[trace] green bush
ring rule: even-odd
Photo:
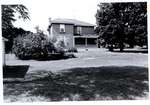
[[[20,36],[18,36],[18,37],[14,39],[13,48],[13,53],[20,59],[37,59],[46,58],[48,55],[48,53],[53,52],[57,51],[56,50],[54,46],[51,42],[47,41],[45,35],[39,34],[35,34],[29,33],[31,34],[27,34]]]
[[[17,57],[22,60],[27,60],[31,59],[40,60],[54,60],[63,59],[72,58],[72,56],[68,55],[66,55],[64,50],[64,46],[63,42],[59,41],[54,45],[52,42],[47,40],[48,39],[45,34],[39,33],[35,33],[37,34],[29,33],[31,34],[26,34],[19,36],[18,37],[14,39],[13,46],[13,52],[16,56]]]
[[[65,47],[65,42],[62,40],[58,40],[54,43],[56,50],[57,53],[61,53],[64,54],[65,52],[65,50],[64,50],[66,46]]]

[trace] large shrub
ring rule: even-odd
[[[45,58],[47,57],[49,52],[55,52],[55,48],[53,44],[49,41],[47,41],[45,36],[44,34],[36,33],[38,34],[29,33],[31,34],[27,34],[19,36],[18,37],[14,39],[13,47],[13,51],[16,56],[20,59],[40,59]]]
[[[64,41],[60,39],[57,39],[55,43],[54,42],[55,49],[56,47],[56,52],[63,53],[65,53],[65,50],[66,46]]]
[[[26,60],[32,59],[39,60],[53,60],[64,59],[71,58],[75,57],[73,55],[69,55],[65,54],[64,47],[64,45],[62,41],[56,41],[58,42],[54,44],[49,40],[48,40],[47,36],[42,33],[38,33],[34,34],[32,33],[28,33],[30,34],[25,34],[21,35],[14,39],[13,46],[13,52],[19,59]]]

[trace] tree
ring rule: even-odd
[[[16,12],[20,14],[19,15],[18,17],[24,19],[24,20],[29,19],[28,9],[23,5],[3,5],[1,6],[2,8],[2,28],[5,29],[12,28],[13,26],[12,22],[16,21],[15,16],[15,14]]]
[[[25,29],[19,28],[14,27],[12,28],[6,29],[9,30],[5,32],[5,35],[7,35],[7,39],[10,39],[6,42],[5,43],[5,47],[6,45],[5,49],[6,53],[9,53],[12,49],[14,37],[15,38],[18,36],[22,36],[26,34],[32,33],[32,32],[24,30]]]
[[[15,13],[17,13],[20,15],[18,16],[20,20],[22,18],[24,20],[29,19],[28,9],[23,5],[3,5],[1,6],[2,10],[2,36],[8,39],[8,41],[6,45],[6,51],[11,50],[13,41],[14,38],[21,34],[24,34],[25,32],[26,31],[20,28],[16,28],[13,26],[13,22],[16,21],[15,17]]]
[[[133,2],[135,3],[129,2],[131,3],[102,3],[98,5],[99,9],[98,9],[96,14],[97,28],[96,27],[98,34],[99,32],[99,39],[104,39],[106,44],[109,46],[116,46],[120,48],[120,51],[123,51],[124,47],[125,44],[129,44],[130,47],[132,47],[135,45],[139,45],[141,46],[146,45],[147,47],[147,7],[146,2]]]

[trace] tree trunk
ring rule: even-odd
[[[123,52],[123,48],[120,48],[120,52]]]
[[[122,44],[121,42],[119,46],[120,46],[120,52],[123,52],[124,46],[123,42]]]
[[[130,48],[134,48],[134,45],[132,44],[129,45]]]
[[[110,50],[108,51],[114,51],[113,46],[112,44],[111,47],[110,45],[108,49]]]

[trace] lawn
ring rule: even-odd
[[[124,53],[110,52],[105,49],[91,48],[89,48],[87,52],[84,48],[80,48],[79,50],[78,48],[78,53],[75,53],[75,55],[77,58],[58,60],[48,61],[44,61],[26,60],[19,60],[12,54],[7,54],[6,57],[6,64],[9,65],[30,65],[28,73],[35,73],[38,71],[44,70],[45,71],[59,72],[65,69],[68,69],[80,67],[92,67],[109,66],[137,66],[148,67],[148,54],[138,53]]]
[[[82,68],[78,68],[70,69],[61,73],[57,74],[49,72],[47,72],[47,76],[29,81],[23,80],[25,81],[17,81],[17,80],[12,82],[6,81],[4,83],[4,99],[6,102],[25,101],[75,101],[96,100],[122,100],[143,99],[147,97],[148,89],[148,69],[143,67],[126,66],[122,67],[110,66],[108,67],[100,67]]]
[[[4,79],[4,102],[24,102],[47,101],[72,101],[76,100],[80,101],[87,100],[114,100],[143,99],[147,99],[148,93],[148,69],[147,64],[148,66],[147,59],[148,55],[140,53],[116,53],[108,52],[103,49],[90,49],[86,51],[82,48],[78,53],[74,54],[78,57],[70,59],[65,60],[47,61],[32,61],[34,60],[26,61],[22,61],[15,58],[7,54],[7,64],[11,65],[26,64],[30,65],[29,71],[24,79]]]

